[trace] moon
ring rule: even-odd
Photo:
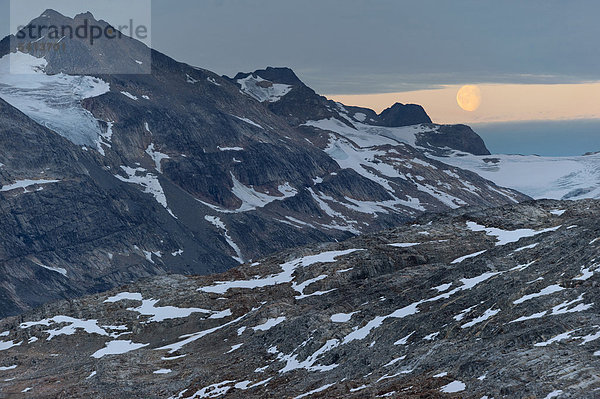
[[[481,103],[481,91],[477,86],[473,85],[463,85],[459,90],[457,94],[457,103],[463,110],[471,112],[477,110]]]

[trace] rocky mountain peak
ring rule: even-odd
[[[66,16],[59,12],[51,8],[49,8],[42,12],[38,18],[55,18],[53,17],[62,18],[67,18]]]
[[[43,18],[48,22],[63,21],[61,20],[71,19],[63,14],[51,8],[49,8],[44,11],[36,18],[32,21]]]
[[[131,37],[129,32],[120,32],[103,20],[97,20],[91,12],[81,13],[72,18],[66,16],[52,9],[47,9],[38,17],[34,19],[13,35],[6,37],[0,44],[0,56],[4,55],[10,51],[17,51],[45,59],[48,64],[45,69],[50,74],[64,73],[74,75],[129,74],[146,74],[151,72],[151,49],[135,38]]]
[[[100,23],[89,10],[84,13],[80,13],[72,17],[67,16],[53,9],[46,9],[45,11],[25,25],[22,31],[29,35],[29,27],[34,27],[32,32],[36,37],[27,37],[27,39],[34,39],[39,38],[38,35],[37,27],[51,27],[51,26],[59,28],[66,25],[74,28],[78,24],[87,19],[88,24],[98,24]],[[44,29],[44,33],[48,31]]]
[[[409,104],[395,103],[395,104],[381,112],[379,116],[384,126],[393,127],[398,127],[414,125],[426,123],[432,123],[432,121],[422,106],[415,104]]]
[[[265,69],[257,70],[253,72],[249,73],[239,73],[233,78],[236,80],[247,78],[249,75],[253,75],[269,81],[275,83],[284,84],[294,86],[304,86],[304,84],[298,77],[293,70],[287,67],[270,67],[270,66]]]
[[[334,131],[345,128],[375,131],[371,127],[397,128],[414,127],[422,130],[416,135],[414,144],[435,155],[443,155],[452,150],[478,155],[489,155],[490,153],[481,137],[467,125],[444,125],[434,124],[422,105],[396,103],[378,114],[371,109],[345,105],[328,99],[304,84],[289,67],[267,68],[249,73],[238,73],[232,80],[246,94],[264,104],[274,113],[286,118],[291,125],[298,127],[317,124],[324,127],[323,121],[330,121],[324,124]],[[328,123],[334,120],[338,122]],[[333,127],[338,124],[338,128]]]
[[[89,11],[86,12],[77,14],[74,18],[74,20],[87,19],[94,22],[98,22],[95,18],[93,14]]]

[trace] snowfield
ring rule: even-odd
[[[354,121],[347,117],[345,121],[335,118],[308,121],[300,126],[315,128],[323,131],[330,132],[327,147],[323,150],[344,169],[351,169],[384,188],[391,195],[392,200],[368,203],[350,200],[351,204],[335,202],[352,210],[367,213],[387,213],[404,207],[419,211],[426,211],[426,204],[439,204],[452,209],[467,205],[465,200],[456,196],[465,193],[482,196],[481,185],[448,169],[443,169],[424,158],[414,157],[408,159],[400,153],[409,145],[427,156],[427,149],[416,145],[420,134],[431,132],[438,132],[439,126],[424,124],[400,127],[390,127],[374,126]],[[420,194],[419,198],[408,197],[403,199],[403,193],[397,189],[399,183],[413,185]],[[515,201],[514,193],[485,184],[486,189],[502,195],[509,201]],[[431,179],[431,173],[443,171],[448,178],[456,181],[451,184],[445,184]],[[326,213],[334,216],[322,197],[315,199]],[[458,186],[460,191],[453,190],[454,185]],[[429,175],[428,180],[421,175]]]
[[[98,78],[87,76],[75,76],[62,74],[48,75],[44,73],[44,69],[47,64],[46,60],[34,57],[28,54],[18,52],[6,55],[0,59],[0,97],[13,106],[37,122],[62,135],[77,145],[87,145],[95,148],[97,140],[102,134],[102,130],[98,122],[91,113],[82,107],[80,102],[84,99],[99,96],[110,91],[110,85]]]
[[[451,157],[431,157],[444,163],[474,172],[500,186],[511,188],[537,199],[558,199],[573,200],[589,198],[600,198],[600,154],[570,157],[549,157],[493,154],[489,156],[477,156],[469,154],[455,152]]]

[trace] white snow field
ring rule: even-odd
[[[536,199],[566,199],[573,200],[589,198],[600,198],[600,154],[568,157],[543,157],[531,155],[503,155],[495,154],[488,156],[477,156],[469,154],[455,152],[451,157],[431,157],[445,163],[474,172],[500,186],[514,189]]]
[[[0,97],[13,106],[37,122],[62,135],[77,145],[87,145],[95,148],[95,143],[102,132],[100,125],[90,112],[81,106],[81,100],[102,95],[110,90],[109,84],[97,78],[86,76],[74,76],[62,74],[48,75],[43,72],[47,63],[46,59],[38,58],[31,55],[18,52],[6,55],[0,59]]]

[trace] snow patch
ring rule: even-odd
[[[222,282],[218,282],[214,285],[206,287],[202,287],[198,289],[200,291],[218,293],[222,294],[226,292],[230,289],[239,288],[251,289],[288,283],[292,282],[294,278],[293,275],[296,269],[302,267],[306,267],[318,263],[330,263],[335,262],[338,257],[347,255],[357,251],[361,251],[361,249],[348,249],[350,250],[324,252],[316,255],[311,255],[292,260],[281,265],[282,272],[261,278],[256,278],[249,280],[238,280]]]
[[[391,243],[393,244],[388,244],[389,246],[403,248],[411,247],[416,246],[422,244],[420,243]]]
[[[168,374],[172,372],[172,370],[170,369],[160,369],[155,371],[154,370],[153,374]]]
[[[463,382],[456,380],[444,386],[440,389],[441,392],[448,393],[452,393],[461,392],[465,390],[466,386]]]
[[[217,146],[218,150],[223,151],[243,151],[244,149],[245,148],[239,147],[225,147]]]
[[[269,319],[264,323],[259,325],[252,328],[255,331],[266,331],[285,321],[287,317],[278,317],[276,318]]]
[[[495,237],[497,238],[496,246],[500,246],[519,241],[522,238],[532,237],[543,233],[557,231],[561,226],[560,225],[555,227],[543,229],[538,231],[530,229],[505,230],[492,227],[485,227],[475,222],[469,221],[467,223],[467,228],[475,232],[479,232],[484,231],[487,235]]]
[[[237,82],[241,87],[241,91],[246,94],[261,102],[276,102],[291,91],[293,87],[289,85],[273,83],[251,73],[248,77],[242,79],[238,79]]]
[[[312,390],[303,394],[297,396],[293,399],[299,399],[304,398],[323,391],[336,384],[327,384]]]
[[[467,259],[476,257],[486,252],[488,250],[485,250],[481,251],[466,255],[458,258],[452,261],[451,264],[455,264],[460,263]]]
[[[36,265],[53,272],[60,274],[65,277],[67,276],[67,270],[63,268],[57,267],[53,267],[45,265],[33,258],[27,258],[30,260]]]
[[[553,285],[546,287],[539,292],[538,293],[530,294],[524,296],[519,299],[514,301],[513,304],[520,304],[524,302],[541,296],[548,295],[558,292],[562,291],[566,288],[564,288],[558,285]]]
[[[149,345],[150,344],[145,344],[135,343],[129,340],[114,340],[106,343],[105,347],[95,352],[95,353],[90,356],[98,359],[108,355],[118,355],[123,354],[140,349]]]
[[[561,395],[562,395],[563,391],[561,390],[556,390],[551,392],[543,399],[550,399],[558,397]]]
[[[13,347],[20,346],[22,343],[22,341],[17,343],[15,342],[17,341],[0,341],[0,351],[8,350],[9,349]]]
[[[462,325],[461,328],[466,328],[474,326],[474,325],[482,322],[485,321],[494,316],[500,312],[500,309],[494,309],[490,308],[485,311],[484,314],[472,320],[472,321]]]
[[[35,180],[27,179],[19,180],[14,183],[0,187],[0,192],[6,192],[17,189],[23,189],[23,193],[33,192],[28,190],[28,188],[34,186],[38,185],[42,185],[56,183],[60,182],[60,180],[53,180],[39,179]],[[41,187],[35,190],[36,191],[40,191]]]
[[[249,187],[244,185],[236,179],[232,172],[231,176],[233,183],[232,193],[242,201],[242,205],[235,212],[244,212],[253,210],[264,207],[274,201],[280,201],[294,196],[299,192],[288,183],[278,186],[278,191],[283,196],[274,196],[256,191],[253,187]]]
[[[211,318],[221,318],[231,315],[231,311],[215,311],[198,308],[182,308],[171,306],[155,306],[161,300],[153,299],[143,299],[142,295],[138,293],[123,292],[109,298],[104,301],[104,303],[114,303],[125,300],[132,300],[142,302],[140,306],[133,308],[128,308],[127,310],[138,313],[145,316],[151,316],[148,322],[161,322],[170,319],[186,318],[195,313],[211,314]]]
[[[242,253],[238,245],[232,239],[226,226],[219,217],[206,215],[205,219],[217,228],[223,231],[223,234],[227,242],[230,246],[235,252],[237,254],[232,258],[241,264],[245,263]]]
[[[48,334],[47,340],[49,341],[55,337],[62,335],[74,335],[78,330],[82,330],[88,334],[95,334],[103,336],[108,336],[109,334],[105,329],[99,326],[97,320],[84,320],[62,315],[58,315],[51,318],[47,318],[39,321],[25,322],[20,324],[20,329],[27,329],[36,326],[50,327],[56,324],[67,324],[63,327],[43,331]]]
[[[255,122],[249,119],[244,117],[240,117],[235,115],[231,115],[238,119],[246,123],[264,130],[264,129],[262,126]]]
[[[135,101],[139,100],[138,99],[138,97],[126,91],[121,91],[121,95],[122,94],[127,97]]]
[[[119,175],[115,175],[116,178],[124,182],[139,185],[144,189],[144,193],[151,194],[159,204],[163,206],[174,218],[177,218],[169,208],[167,202],[167,200],[162,187],[157,176],[153,174],[143,172],[148,172],[143,168],[139,167],[137,168],[133,168],[125,166],[121,166],[121,168],[127,175],[127,177],[123,177]]]
[[[155,150],[155,146],[152,142],[147,148],[145,151],[152,159],[154,161],[156,170],[160,173],[162,173],[162,168],[161,164],[162,160],[166,159],[170,159],[170,157],[169,156],[165,154]]]
[[[553,343],[562,341],[571,338],[571,334],[576,330],[572,330],[558,335],[546,341],[534,344],[534,346],[539,347],[544,347],[552,344]]]
[[[344,323],[350,321],[351,316],[359,312],[354,312],[350,313],[341,313],[333,314],[330,318],[331,321],[337,323]]]

